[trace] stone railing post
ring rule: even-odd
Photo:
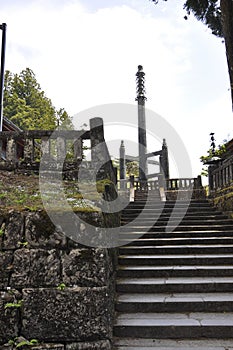
[[[33,161],[34,159],[34,139],[28,138],[26,138],[24,142],[24,157],[25,161]]]
[[[14,138],[12,137],[8,138],[7,138],[6,155],[6,159],[7,161],[16,162],[17,158],[16,147],[16,142]]]
[[[60,161],[64,161],[66,156],[66,141],[64,137],[58,136],[56,141],[57,153],[57,160]]]
[[[43,156],[45,156],[49,157],[50,155],[50,142],[49,137],[45,136],[41,137],[41,149]]]
[[[103,146],[104,141],[105,143],[104,136],[103,122],[102,118],[94,118],[90,119],[90,131],[91,151],[91,156],[93,161],[96,161],[109,160],[108,156],[109,156]],[[100,144],[101,148],[98,148]],[[103,150],[103,154],[101,154],[102,152]]]
[[[208,168],[208,176],[209,190],[212,191],[214,190],[214,184],[212,170],[213,170],[213,166],[210,165]]]
[[[164,174],[166,180],[169,179],[170,175],[169,174],[169,166],[168,149],[165,138],[164,140],[163,138],[162,153],[160,157],[160,165],[162,169],[161,169]]]
[[[77,139],[75,139],[74,144],[74,159],[77,160],[82,160],[83,156],[83,142],[81,138]]]
[[[90,119],[90,134],[91,148],[91,152],[92,162],[96,163],[100,167],[102,171],[97,174],[98,181],[99,180],[105,178],[109,178],[112,182],[116,184],[116,179],[115,174],[109,153],[107,146],[105,142],[104,136],[103,119],[101,118],[94,118]]]

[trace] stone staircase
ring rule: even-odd
[[[121,234],[122,244],[128,241],[130,236],[140,238],[119,248],[119,264],[117,274],[117,280],[116,321],[114,329],[115,342],[114,349],[125,350],[139,349],[144,350],[153,348],[171,350],[175,348],[182,350],[195,349],[208,350],[233,349],[233,320],[233,221],[210,206],[208,200],[196,201],[191,201],[189,205],[183,201],[176,203],[176,213],[173,218],[173,222],[185,213],[184,217],[177,227],[169,223],[170,231],[167,232],[166,227],[176,202],[170,201],[161,204],[155,192],[145,208],[145,201],[142,197],[133,202],[122,212],[122,224],[129,224],[122,227]],[[133,220],[140,214],[140,220],[135,224]],[[156,216],[160,217],[157,222],[153,221]]]

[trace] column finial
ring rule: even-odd
[[[144,66],[140,65],[138,66],[138,70],[136,74],[136,80],[137,86],[136,88],[137,96],[135,100],[137,101],[141,100],[145,101],[147,99],[145,95],[145,73],[143,71],[143,67]]]

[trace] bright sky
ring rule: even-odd
[[[42,88],[57,108],[64,107],[71,116],[83,110],[106,103],[127,103],[135,105],[135,74],[139,64],[143,65],[146,75],[147,107],[159,114],[175,129],[183,141],[192,161],[193,176],[198,176],[202,167],[199,158],[209,147],[209,132],[215,132],[217,144],[233,136],[232,129],[233,118],[230,99],[229,82],[224,45],[221,40],[213,36],[206,27],[191,16],[188,21],[184,20],[183,0],[161,2],[156,6],[148,0],[0,0],[1,12],[0,23],[7,22],[7,36],[6,69],[16,73],[28,67],[33,70]]]

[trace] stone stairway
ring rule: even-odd
[[[188,207],[186,202],[182,201],[176,204],[177,208],[173,221],[177,220],[180,214],[186,212],[182,220],[177,227],[169,223],[170,231],[166,231],[166,227],[176,202],[168,201],[162,204],[155,195],[145,207],[145,202],[142,197],[129,205],[122,213],[122,225],[129,224],[122,227],[121,234],[122,244],[128,241],[130,236],[140,238],[119,248],[119,264],[117,274],[117,280],[116,321],[114,329],[115,342],[114,349],[125,350],[139,349],[144,350],[153,348],[162,350],[181,349],[196,349],[208,350],[233,349],[233,320],[233,221],[209,205],[208,201],[191,201]],[[134,220],[140,212],[140,219],[135,226]],[[156,215],[160,217],[153,225],[153,220]]]

